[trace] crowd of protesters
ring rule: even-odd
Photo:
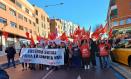
[[[53,66],[41,64],[27,63],[20,63],[22,64],[22,68],[24,68],[21,70],[28,70],[26,69],[35,70],[39,68],[40,70],[44,70],[44,69],[48,70],[52,69],[57,70],[63,68],[65,69],[70,68],[78,68],[82,69],[80,68],[87,70],[85,69],[89,69],[91,68],[95,69],[98,64],[96,63],[98,62],[100,63],[100,67],[103,69],[104,68],[108,68],[110,67],[110,63],[111,59],[110,58],[110,54],[111,50],[112,42],[111,40],[102,40],[94,41],[91,39],[87,40],[83,39],[85,40],[74,42],[62,42],[59,44],[54,43],[56,42],[50,42],[47,44],[43,43],[41,44],[39,43],[35,45],[36,44],[31,44],[31,45],[27,47],[25,44],[22,45],[20,51],[19,55],[21,55],[21,49],[24,48],[39,48],[58,49],[63,48],[65,49],[64,56],[64,66]],[[6,66],[10,67],[10,62],[12,59],[12,61],[14,68],[16,67],[14,59],[15,57],[16,51],[13,45],[9,45],[11,46],[7,47],[5,51],[7,54],[8,65]],[[4,78],[6,76],[7,77],[8,77],[7,79],[9,78],[8,74],[4,71],[3,71],[0,68],[0,73],[2,72],[2,73],[4,72],[5,74],[5,76],[0,76],[0,77]],[[98,59],[100,60],[97,60]]]
[[[36,44],[32,44],[31,43],[30,48],[40,48],[57,49],[63,48],[65,49],[64,58],[64,66],[53,66],[40,64],[26,63],[22,63],[22,65],[23,69],[21,70],[27,70],[28,67],[31,70],[36,70],[36,68],[39,68],[41,70],[45,69],[48,70],[53,69],[57,70],[61,68],[82,68],[86,70],[86,69],[95,68],[96,68],[97,63],[95,62],[100,62],[100,66],[101,68],[105,68],[110,67],[110,60],[109,53],[110,55],[111,46],[110,42],[107,40],[102,40],[94,41],[91,39],[88,40],[84,40],[76,42],[70,42],[64,43],[66,42],[62,42],[59,44],[54,43],[56,42],[50,42],[47,44],[43,43],[42,45],[39,43],[35,45]],[[26,45],[23,44],[21,49],[24,48],[26,48]],[[96,57],[99,58],[99,61],[98,60],[96,61]],[[27,48],[29,48],[28,46]],[[13,59],[14,61],[14,58]]]

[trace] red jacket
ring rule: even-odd
[[[83,45],[80,47],[81,53],[83,58],[89,58],[90,57],[90,53],[89,46],[87,45]]]
[[[108,50],[107,52],[106,45],[104,44],[100,44],[99,47],[99,52],[100,56],[107,56],[108,54]]]

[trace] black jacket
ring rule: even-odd
[[[6,48],[5,52],[7,53],[7,56],[11,58],[15,56],[16,52],[15,48],[11,47],[7,47],[9,48]]]

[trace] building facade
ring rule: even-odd
[[[63,20],[61,20],[63,29],[63,31],[67,34],[65,35],[70,36],[71,33],[75,33],[74,32],[78,26],[79,25],[72,23],[74,22]]]
[[[120,37],[119,33],[120,34],[125,34],[129,32],[131,33],[131,0],[110,0],[110,2],[107,16],[107,20],[109,27],[112,27],[113,29],[113,34],[114,32],[116,36],[117,33],[119,36]]]
[[[35,13],[36,17],[35,15],[36,21],[37,31],[40,36],[43,37],[47,38],[48,36],[49,31],[50,33],[50,22],[49,17],[46,12],[42,9],[35,6],[34,5],[35,11]]]
[[[26,32],[28,32],[33,38],[35,40],[37,39],[37,35],[39,35],[47,37],[50,28],[49,27],[49,18],[45,11],[44,11],[41,9],[37,7],[33,6],[26,0],[0,0],[0,55],[6,54],[4,52],[5,48],[9,46],[10,44],[14,44],[15,48],[19,50],[20,49],[20,45],[24,43],[29,43],[29,40],[27,39]],[[8,37],[6,40],[3,34],[4,32],[8,33]],[[38,12],[38,16],[37,14]]]
[[[60,19],[50,19],[50,32],[55,33],[57,32],[59,38],[60,34],[61,36],[64,31],[63,30],[62,24]]]

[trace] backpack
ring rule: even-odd
[[[76,47],[73,47],[73,56],[79,56],[80,54],[80,49]]]

